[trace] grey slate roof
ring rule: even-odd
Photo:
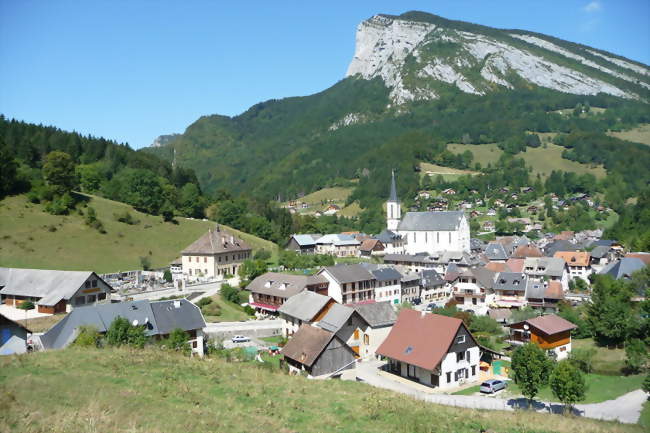
[[[175,300],[151,302],[146,300],[93,305],[89,306],[77,307],[62,320],[40,337],[44,349],[60,349],[66,347],[74,341],[78,333],[78,328],[83,325],[94,326],[101,333],[106,332],[116,317],[124,317],[131,323],[137,320],[138,325],[146,325],[146,334],[150,336],[169,334],[174,328],[180,328],[186,331],[205,328],[205,322],[199,308],[185,299]]]
[[[395,311],[388,300],[383,302],[378,302],[355,305],[353,307],[359,314],[372,328],[376,328],[388,326],[392,326],[395,322],[397,318]]]
[[[399,202],[396,190],[394,171],[392,171],[391,183],[389,199],[388,201],[395,202]]]
[[[401,239],[401,236],[397,234],[390,230],[385,229],[381,233],[374,237],[380,241],[385,245],[394,243],[397,240]]]
[[[600,246],[596,246],[590,253],[592,257],[597,258],[599,259],[604,257],[608,254],[612,247],[601,245]]]
[[[432,269],[422,270],[420,274],[421,283],[424,288],[432,288],[441,286],[445,284],[445,281],[439,273]]]
[[[246,243],[240,239],[229,233],[220,230],[218,226],[216,230],[210,230],[183,250],[180,254],[187,255],[194,254],[207,255],[230,252],[247,251],[251,250],[251,247]]]
[[[514,291],[525,292],[527,279],[525,274],[521,273],[505,272],[501,272],[497,274],[494,285],[494,290],[501,290]]]
[[[437,211],[435,212],[407,212],[398,226],[398,231],[452,231],[457,230],[464,216],[464,212],[460,211]]]
[[[317,239],[321,238],[323,236],[320,234],[294,234],[292,237],[296,242],[299,246],[315,246],[316,244]]]
[[[305,275],[296,275],[272,272],[268,272],[255,278],[246,288],[250,292],[255,293],[288,298],[306,289],[308,285],[328,282],[324,277],[316,275],[309,276]]]
[[[336,333],[344,326],[351,315],[355,313],[355,309],[339,304],[334,304],[327,313],[317,324],[317,326],[330,332]]]
[[[346,283],[376,279],[364,266],[357,264],[340,264],[333,266],[323,268],[322,273],[325,269],[338,283]]]
[[[28,296],[30,297],[41,298],[37,304],[49,306],[54,305],[62,299],[68,300],[83,286],[85,281],[93,275],[99,280],[101,279],[91,271],[67,271],[13,268],[0,268],[0,294],[5,295]]]
[[[554,256],[555,253],[559,251],[578,251],[579,247],[575,244],[571,242],[564,240],[557,240],[547,245],[544,250],[546,256],[550,257]]]
[[[303,291],[286,300],[278,310],[279,313],[301,320],[304,322],[311,321],[327,304],[332,298],[310,291]]]
[[[646,265],[641,259],[634,257],[625,257],[617,261],[610,263],[601,270],[598,274],[606,274],[615,279],[629,278],[633,273],[644,268]]]
[[[402,274],[395,269],[390,267],[384,267],[386,268],[381,268],[373,270],[371,272],[377,281],[383,281],[398,280],[398,281],[402,278]]]
[[[533,271],[530,272],[535,275],[542,275],[560,277],[563,275],[565,269],[566,263],[562,258],[544,257],[536,258],[530,257],[525,259],[524,260],[524,272],[527,273],[526,268],[533,267]],[[540,268],[544,268],[545,270],[541,272]]]
[[[484,253],[489,260],[506,260],[509,258],[509,254],[506,252],[505,248],[501,243],[495,242],[491,242],[486,246]]]

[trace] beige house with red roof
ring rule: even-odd
[[[252,254],[252,249],[248,244],[231,234],[221,230],[218,225],[215,230],[211,229],[181,252],[182,271],[184,276],[190,279],[204,278],[209,279],[223,279],[228,275],[236,276],[243,261],[250,258]]]
[[[559,251],[554,254],[554,257],[563,259],[566,263],[569,270],[569,278],[571,279],[580,278],[585,280],[588,284],[589,280],[588,278],[593,272],[590,261],[591,259],[590,253],[577,251]]]
[[[388,371],[428,386],[443,389],[454,388],[466,383],[479,381],[480,350],[479,345],[460,319],[422,312],[410,309],[404,309],[400,313],[395,324],[385,340],[378,348],[376,353],[388,359]]]

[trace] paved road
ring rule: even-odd
[[[382,361],[371,361],[357,364],[355,377],[373,386],[387,389],[414,397],[421,400],[438,404],[476,409],[491,410],[504,410],[511,411],[517,408],[526,407],[527,401],[523,398],[514,399],[492,398],[485,396],[461,396],[442,394],[434,394],[423,392],[410,385],[392,380],[378,373],[378,367],[386,363]],[[647,394],[640,389],[626,394],[616,399],[594,404],[583,404],[575,406],[574,411],[576,415],[603,420],[614,420],[624,423],[637,423],[644,403],[647,399]],[[564,409],[560,403],[548,403],[535,401],[534,409],[539,412],[561,413]]]

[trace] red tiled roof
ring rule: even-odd
[[[524,259],[512,258],[511,258],[507,260],[506,265],[510,270],[512,272],[521,273],[523,272],[524,264]]]
[[[544,297],[548,299],[564,299],[564,292],[560,281],[550,281],[547,287],[545,292]]]
[[[506,263],[490,262],[485,265],[485,268],[495,272],[502,272],[506,271]]]
[[[400,313],[395,324],[387,337],[377,350],[377,354],[429,370],[435,369],[443,359],[460,327],[464,326],[462,320],[435,314],[429,314],[410,309],[404,309]]]
[[[554,255],[555,258],[559,258],[564,259],[568,266],[589,266],[590,259],[590,255],[588,252],[570,251],[557,251]]]
[[[538,257],[543,257],[542,253],[537,247],[530,245],[522,245],[518,247],[511,256],[515,258]]]

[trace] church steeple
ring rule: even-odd
[[[387,213],[387,229],[392,231],[397,229],[398,226],[401,219],[401,206],[397,195],[394,171],[393,169],[392,174],[390,190],[390,195],[386,205]]]
[[[394,170],[392,170],[392,174],[390,192],[389,200],[387,201],[394,202],[399,202],[399,200],[397,196],[396,187],[395,181]]]

